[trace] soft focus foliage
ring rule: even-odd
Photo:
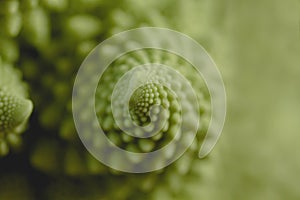
[[[152,199],[177,200],[220,199],[256,199],[299,199],[300,161],[298,157],[300,107],[299,78],[300,74],[299,61],[300,49],[299,34],[300,3],[295,0],[282,1],[278,0],[154,0],[148,1],[130,0],[0,0],[0,154],[7,156],[0,159],[0,199],[81,199],[98,200]],[[100,42],[115,33],[142,26],[156,26],[174,29],[187,34],[203,45],[215,60],[224,78],[227,91],[228,105],[227,121],[221,139],[209,157],[201,161],[196,157],[210,117],[209,98],[204,84],[197,86],[198,98],[204,102],[199,109],[204,125],[200,131],[198,139],[186,153],[172,165],[162,170],[145,174],[134,174],[120,173],[101,164],[86,151],[79,140],[73,124],[71,105],[72,88],[76,72],[86,55]],[[170,109],[175,117],[170,118],[170,126],[166,127],[160,138],[149,142],[137,141],[132,145],[131,140],[114,127],[105,93],[109,92],[113,80],[120,76],[123,69],[117,70],[118,60],[108,72],[104,84],[105,88],[98,87],[96,107],[98,117],[107,119],[101,122],[111,140],[131,151],[147,151],[158,148],[168,142],[168,134],[172,135],[172,125],[176,127],[176,102],[169,91],[156,85],[149,85],[151,91],[143,88],[136,92],[156,96],[152,91],[156,89],[162,98],[154,101],[164,102],[163,106]],[[150,108],[146,105],[140,108],[143,99],[133,98],[131,102],[133,119],[140,124],[147,123],[149,119],[139,111]],[[144,52],[149,59],[159,59],[173,64],[175,68],[194,79],[192,71],[179,68],[182,62],[156,52],[154,57],[150,52]],[[36,109],[28,124],[27,121],[32,110],[32,104],[29,100],[29,93]],[[132,61],[124,57],[122,63],[129,68]],[[18,150],[18,153],[8,153],[10,149]],[[20,148],[21,141],[25,144]],[[28,86],[23,82],[23,76]]]

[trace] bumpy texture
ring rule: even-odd
[[[193,66],[178,56],[159,50],[140,50],[125,55],[115,61],[105,72],[100,81],[97,89],[95,106],[99,121],[104,131],[111,140],[117,145],[129,151],[136,152],[151,152],[162,148],[173,140],[184,141],[188,141],[190,134],[193,130],[193,124],[197,124],[197,119],[201,114],[200,127],[198,134],[199,142],[195,144],[196,148],[200,146],[201,140],[205,134],[210,117],[209,95],[204,82]],[[169,149],[159,160],[160,165],[177,153],[176,152]],[[130,95],[129,108],[130,117],[126,117],[126,95]],[[189,87],[189,83],[197,95],[197,99],[193,98],[193,94]],[[186,80],[179,79],[176,73],[184,75]],[[153,135],[149,138],[134,138],[134,136],[139,137],[147,137]],[[130,132],[131,136],[123,132]],[[126,74],[126,78],[120,78]],[[187,125],[182,123],[189,121]],[[116,100],[112,103],[111,98]],[[112,112],[110,104],[114,110]],[[137,128],[141,126],[145,128]],[[85,111],[81,113],[84,115]]]
[[[167,1],[161,5],[158,1],[143,5],[124,0],[116,9],[116,4],[102,3],[90,7],[80,6],[74,1],[67,13],[58,11],[54,13],[54,20],[48,16],[49,28],[46,22],[39,24],[40,29],[46,29],[52,37],[43,45],[25,38],[28,42],[40,49],[38,53],[38,63],[46,63],[47,67],[43,69],[36,65],[36,56],[29,55],[23,60],[22,65],[26,77],[34,84],[40,85],[41,88],[34,91],[34,98],[39,114],[39,120],[49,133],[45,138],[37,140],[31,155],[31,164],[41,171],[56,175],[63,174],[75,177],[80,177],[88,175],[97,175],[103,181],[110,179],[111,184],[107,184],[107,194],[103,198],[111,197],[111,199],[130,199],[135,198],[156,199],[162,197],[166,199],[180,199],[189,197],[194,200],[200,196],[205,196],[203,191],[199,193],[199,188],[190,189],[191,185],[200,180],[201,172],[204,161],[197,160],[197,154],[206,131],[210,117],[210,111],[209,96],[205,84],[192,66],[182,58],[162,51],[148,51],[134,52],[117,60],[108,68],[99,84],[96,96],[96,111],[100,122],[110,140],[124,149],[134,152],[148,152],[159,149],[167,144],[173,139],[178,128],[181,115],[180,103],[174,94],[178,92],[184,94],[184,88],[180,84],[173,87],[175,93],[158,83],[153,82],[140,88],[135,92],[130,101],[131,118],[139,125],[147,125],[150,120],[149,113],[151,105],[161,105],[167,112],[165,117],[167,121],[160,133],[149,139],[136,139],[123,133],[116,125],[112,117],[109,98],[116,80],[136,64],[140,64],[144,61],[164,64],[173,68],[186,77],[196,92],[200,107],[189,112],[193,115],[201,115],[201,128],[197,134],[198,138],[188,150],[183,157],[172,165],[160,171],[142,175],[133,175],[121,173],[102,165],[85,150],[78,138],[73,122],[71,108],[71,92],[76,72],[83,59],[91,49],[97,45],[97,40],[117,32],[141,26],[158,26],[177,29],[193,36],[203,35],[202,39],[206,37],[203,26],[202,34],[188,25],[187,19],[198,20],[197,16],[189,17],[184,14],[193,7],[197,8],[201,3],[194,1],[186,4],[182,2],[175,6],[171,1]],[[164,162],[175,153],[170,151],[159,157],[158,165]],[[129,182],[119,186],[121,192],[114,192],[114,184],[120,181]],[[173,12],[167,12],[165,16],[161,14],[171,5]],[[179,14],[178,20],[171,22],[168,18]],[[118,158],[111,155],[112,162],[121,162]],[[162,78],[163,71],[152,72]],[[51,190],[51,194],[60,195],[59,191]],[[60,137],[64,142],[56,141],[53,137]],[[125,13],[121,10],[134,11],[130,14]],[[144,9],[150,10],[149,14],[143,13]],[[209,9],[214,9],[209,5],[203,5]],[[171,78],[165,81],[177,82]],[[178,183],[186,182],[185,187]],[[97,144],[97,138],[91,139]],[[39,78],[39,74],[43,74],[43,78]],[[183,138],[189,136],[182,133]],[[23,25],[29,28],[35,26]],[[92,197],[86,194],[87,199]],[[140,95],[144,90],[144,96]]]
[[[191,64],[176,55],[160,50],[141,50],[124,55],[112,63],[104,73],[97,87],[95,107],[100,124],[110,140],[127,151],[136,152],[149,152],[159,149],[174,139],[184,143],[191,137],[188,125],[184,131],[176,135],[181,123],[182,111],[186,113],[186,120],[192,124],[199,114],[201,117],[201,127],[197,135],[198,137],[182,158],[170,166],[159,171],[146,174],[136,175],[126,174],[103,166],[91,157],[88,152],[81,150],[80,145],[71,144],[63,148],[58,142],[40,141],[31,157],[32,164],[41,170],[53,173],[64,173],[74,176],[80,176],[90,174],[99,174],[102,180],[108,178],[117,181],[123,181],[133,183],[122,185],[120,193],[105,194],[105,197],[111,196],[115,199],[130,199],[152,193],[147,199],[156,199],[162,195],[167,199],[180,199],[180,195],[187,189],[172,182],[180,182],[186,179],[192,182],[199,178],[201,173],[201,163],[196,156],[210,120],[210,108],[208,92],[204,82]],[[124,91],[146,80],[146,83],[134,90],[129,102],[129,109],[132,121],[141,126],[147,126],[152,120],[157,122],[159,132],[154,137],[146,139],[138,139],[124,133],[116,123],[112,113],[110,96],[112,96],[114,87],[123,75],[128,72],[136,66],[146,63],[149,65],[144,68],[135,70],[129,74],[129,79],[119,85],[123,86],[116,91],[117,104],[113,105],[116,110],[116,118],[120,117],[121,126],[125,127],[134,135],[139,136],[144,132],[136,131],[130,122],[122,119],[123,105],[118,103],[124,102]],[[161,165],[178,152],[174,149],[169,149],[148,164],[154,165]],[[91,126],[84,131],[86,137],[97,147],[102,148],[101,143],[98,138],[91,137]],[[82,102],[76,102],[81,109],[81,118],[90,121],[86,114],[91,111],[86,109],[86,102],[84,98]],[[183,82],[162,66],[165,65],[186,77],[189,82]],[[111,162],[122,163],[123,159],[113,154],[109,154]],[[197,96],[193,99],[188,87],[190,83]],[[199,107],[191,107],[191,99],[199,102]],[[192,193],[187,192],[185,196],[190,195],[195,199],[196,189]],[[82,87],[85,92],[84,85],[89,83],[83,78]],[[163,119],[167,120],[165,124],[159,124]],[[150,132],[157,127],[149,127]],[[166,112],[159,112],[163,108]],[[179,95],[183,100],[178,100]],[[108,193],[113,189],[107,189]],[[62,155],[60,151],[66,152]],[[137,160],[133,162],[141,162]]]
[[[0,65],[0,155],[5,155],[9,152],[9,148],[11,147],[17,148],[21,143],[21,139],[20,134],[23,133],[26,126],[26,123],[33,109],[33,105],[31,101],[27,99],[27,89],[25,85],[21,79],[20,72],[15,69],[11,66],[7,64],[1,62]]]
[[[0,1],[0,27],[1,25],[0,34],[0,155],[6,155],[9,151],[10,147],[17,150],[20,146],[22,141],[20,134],[23,133],[26,127],[26,123],[33,109],[33,105],[31,101],[27,99],[28,97],[28,88],[22,80],[22,73],[13,67],[19,58],[19,45],[16,41],[16,39],[20,34],[22,26],[22,10],[25,10],[25,0],[21,6],[21,3],[17,0],[11,0],[7,1]]]
[[[26,88],[21,80],[21,72],[29,83],[35,109],[28,132],[22,136],[26,146],[20,154],[10,154],[0,159],[0,199],[27,200],[39,199],[76,200],[129,200],[133,199],[196,200],[203,199],[212,200],[219,199],[226,200],[281,199],[298,200],[300,195],[299,184],[300,167],[299,154],[299,88],[299,25],[300,1],[260,0],[242,1],[236,0],[49,0],[0,0],[0,90],[1,109],[0,120],[0,154],[7,154],[8,150],[18,146],[21,134],[25,129],[25,114],[30,110]],[[210,156],[204,160],[198,160],[195,153],[201,143],[205,128],[199,134],[197,142],[173,165],[154,173],[136,175],[117,172],[101,164],[82,147],[75,130],[71,113],[71,100],[73,81],[78,68],[91,49],[108,37],[115,33],[142,26],[156,26],[174,29],[192,37],[205,47],[216,62],[225,80],[229,107],[225,129],[218,144]],[[168,143],[168,137],[173,134],[172,127],[176,127],[176,115],[181,112],[171,91],[157,84],[152,84],[138,89],[130,101],[131,119],[139,125],[148,125],[151,103],[144,103],[152,100],[151,93],[160,100],[154,100],[172,112],[167,117],[171,122],[171,114],[175,115],[173,123],[155,138],[151,138],[146,142],[137,140],[133,142],[112,122],[111,111],[107,106],[110,102],[106,99],[112,87],[110,82],[118,72],[120,60],[114,63],[102,81],[108,89],[102,90],[99,84],[96,106],[99,120],[105,128],[107,136],[115,143],[130,151],[145,152],[158,148]],[[127,66],[140,61],[137,54],[132,54],[132,58],[124,57],[123,61]],[[205,125],[209,109],[200,107],[201,122]],[[164,62],[171,59],[174,67],[179,67],[178,62],[167,55],[162,58]],[[161,52],[143,52],[150,59],[153,53],[160,59]]]
[[[96,160],[83,148],[75,130],[71,113],[71,93],[75,74],[80,64],[89,51],[105,38],[113,33],[141,26],[159,26],[177,29],[193,36],[207,37],[205,32],[189,25],[188,20],[198,20],[198,16],[186,16],[187,11],[195,7],[203,6],[211,9],[207,3],[192,1],[186,3],[178,0],[179,5],[173,5],[172,1],[155,1],[142,4],[131,1],[105,1],[91,0],[87,1],[77,0],[72,1],[30,0],[23,1],[8,1],[3,8],[7,20],[11,15],[16,22],[7,24],[1,41],[7,50],[3,51],[3,58],[10,62],[18,62],[26,78],[32,86],[33,99],[37,108],[37,118],[42,127],[40,132],[31,144],[30,150],[30,160],[33,167],[49,174],[72,176],[85,186],[79,188],[85,188],[83,194],[73,195],[71,191],[78,187],[68,177],[61,180],[63,187],[58,184],[51,184],[43,195],[43,199],[99,199],[134,199],[138,198],[151,199],[180,199],[185,198],[194,199],[204,195],[204,191],[199,194],[199,189],[189,187],[201,179],[204,166],[211,163],[197,160],[197,152],[205,134],[210,116],[209,96],[205,85],[192,66],[182,58],[162,51],[151,51],[135,52],[114,62],[105,75],[97,90],[95,106],[99,120],[110,140],[129,151],[138,152],[149,152],[160,148],[169,143],[174,137],[179,126],[180,116],[185,107],[180,107],[176,92],[184,94],[184,88],[169,76],[166,81],[174,82],[173,92],[159,83],[158,79],[136,90],[130,101],[130,110],[132,119],[137,125],[146,126],[154,119],[166,118],[166,123],[161,131],[155,137],[148,139],[136,139],[125,134],[115,126],[110,108],[110,104],[107,100],[111,94],[113,85],[119,77],[144,59],[154,63],[158,62],[173,67],[186,77],[196,91],[200,107],[191,111],[190,120],[195,115],[201,115],[201,126],[197,139],[182,158],[172,165],[162,170],[148,174],[134,175],[119,172],[102,165]],[[155,105],[159,105],[166,110],[164,116],[155,115],[157,111],[150,109]],[[169,151],[159,159],[160,163],[166,160],[175,152]],[[164,71],[154,70],[154,74],[161,78]],[[122,181],[128,184],[118,184],[119,191],[114,190],[117,183]],[[86,175],[94,175],[96,180],[90,180]],[[105,191],[98,191],[99,185],[103,185]],[[26,109],[19,106],[15,113],[19,113],[21,109]],[[173,16],[178,16],[178,20],[171,20]],[[23,55],[19,59],[19,47]],[[187,182],[186,187],[178,183]],[[188,136],[181,132],[183,138]],[[20,15],[22,20],[16,21]],[[112,160],[117,160],[112,155]],[[182,105],[188,105],[187,101]],[[154,114],[150,119],[150,113]],[[148,9],[147,13],[142,11]]]

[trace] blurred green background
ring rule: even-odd
[[[227,66],[234,69],[234,77],[226,80],[227,84],[228,108],[227,122],[219,143],[216,148],[221,150],[222,161],[219,166],[217,183],[222,192],[222,199],[298,199],[300,195],[299,187],[300,165],[299,153],[300,107],[300,94],[299,90],[300,80],[299,23],[299,1],[278,1],[228,1],[228,16],[222,24],[225,24],[225,31],[230,43],[231,54],[227,57],[221,58],[219,62],[224,72]]]
[[[106,9],[96,16],[105,19],[102,25],[102,30],[93,42],[100,41],[112,34],[130,28],[143,26],[145,14],[145,25],[173,28],[189,35],[194,38],[207,49],[218,66],[223,76],[226,88],[228,105],[225,127],[219,141],[210,156],[208,165],[203,166],[203,176],[189,188],[199,190],[201,195],[192,197],[192,199],[223,200],[267,200],[300,199],[300,134],[300,27],[300,1],[294,0],[193,0],[155,1],[146,1],[130,0],[105,3]],[[66,196],[60,195],[61,199],[66,199],[69,194],[76,190],[83,194],[93,194],[93,199],[106,199],[105,195],[99,194],[94,195],[93,180],[72,180],[75,186],[47,175],[32,167],[32,163],[28,161],[32,151],[31,140],[53,130],[42,128],[38,123],[39,110],[36,110],[31,120],[29,131],[24,134],[25,148],[24,153],[14,153],[0,160],[0,199],[32,199],[34,195],[40,197],[42,193],[55,193],[63,187],[68,187],[70,192],[66,192]],[[25,79],[31,84],[30,89],[38,107],[43,107],[45,97],[37,97],[37,91],[48,92],[35,85],[38,81],[30,79],[34,76],[34,70],[44,70],[43,79],[47,80],[49,71],[45,62],[53,58],[51,53],[47,52],[36,36],[32,43],[26,39],[26,32],[21,32],[21,39],[20,60],[39,65],[39,69],[25,67],[18,61],[24,74]],[[62,43],[58,40],[51,41],[61,49],[65,48],[64,54],[81,42],[86,38],[76,39]],[[61,19],[68,15],[65,9],[59,15],[46,6],[44,12],[53,19]],[[71,13],[91,13],[77,8],[86,3],[78,0],[74,9]],[[55,33],[60,34],[61,25],[56,27],[56,22],[52,19],[51,23]],[[123,11],[129,18],[133,16],[129,24],[119,11]],[[163,19],[153,19],[155,11],[160,12]],[[72,199],[84,199],[79,194]],[[50,159],[47,154],[43,154],[45,160]],[[79,58],[76,64],[80,64],[83,58]],[[89,46],[89,42],[84,44],[82,48]],[[54,144],[50,149],[57,150]],[[191,199],[187,196],[178,199]],[[110,180],[109,176],[105,177],[105,181]],[[60,140],[58,136],[54,136],[55,140]],[[53,158],[53,163],[57,164],[57,160]],[[165,199],[161,196],[155,199]],[[51,199],[58,199],[57,195]],[[16,178],[18,183],[14,184]],[[53,65],[57,65],[53,60]]]

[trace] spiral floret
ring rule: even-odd
[[[161,154],[153,157],[150,165],[156,166],[168,163],[171,159],[176,157],[183,148],[186,145],[192,140],[194,132],[198,132],[198,139],[196,143],[200,144],[209,122],[209,96],[207,92],[205,84],[192,65],[183,59],[175,55],[159,50],[140,50],[126,55],[118,59],[109,66],[100,79],[96,94],[95,107],[99,122],[107,137],[116,145],[129,152],[142,153],[154,152],[163,148],[169,145],[168,148],[163,149]],[[181,74],[181,71],[188,75],[186,81],[182,81],[177,74]],[[83,107],[81,119],[91,120],[85,117],[89,111]],[[87,134],[92,143],[98,140]],[[118,160],[113,153],[110,158],[112,160]],[[203,115],[203,119],[198,121],[199,115]],[[200,123],[201,128],[197,131],[197,124]],[[144,160],[133,160],[138,163]],[[86,133],[93,132],[90,130],[85,130]],[[190,86],[193,86],[193,91],[190,90]],[[143,66],[146,60],[147,65]]]

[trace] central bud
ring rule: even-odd
[[[150,117],[150,110],[153,105],[161,105],[161,101],[162,97],[159,92],[161,91],[161,86],[158,85],[153,83],[148,83],[136,89],[130,99],[129,105],[131,117],[134,122],[138,125],[140,126],[144,126],[149,124],[151,120]],[[155,121],[157,120],[157,114],[159,113],[159,109],[160,108],[156,107],[152,111],[154,115],[152,115],[152,120]]]

